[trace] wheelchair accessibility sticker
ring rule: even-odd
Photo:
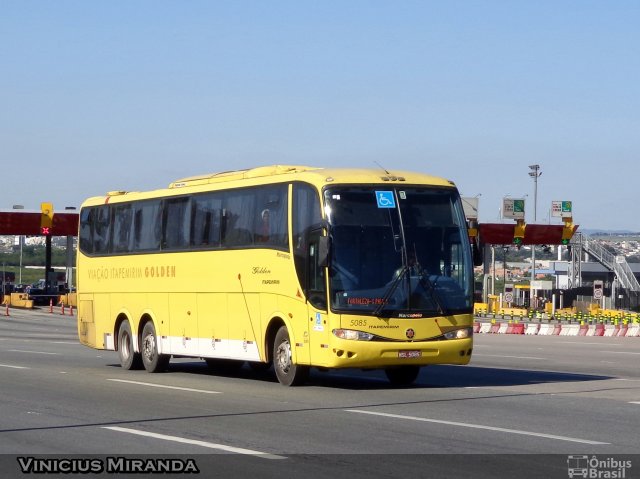
[[[393,191],[375,191],[377,203],[378,208],[395,208],[396,206]]]

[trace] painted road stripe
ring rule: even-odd
[[[640,355],[640,352],[634,352],[616,351],[600,351],[600,353],[609,354],[627,354],[636,355]]]
[[[18,366],[12,365],[0,364],[0,367],[10,368],[19,369],[31,369],[28,367]]]
[[[351,412],[381,416],[400,419],[441,424],[446,425],[494,431],[501,432],[552,439],[594,445],[605,445],[610,443],[594,441],[576,438],[519,430],[495,427],[475,424],[448,421],[431,419],[409,416],[391,414],[360,410],[345,410]]]
[[[35,354],[54,355],[59,355],[59,353],[51,352],[33,351],[25,350],[21,350],[11,349],[6,351],[13,352],[17,352]]]
[[[472,356],[477,357],[490,357],[509,358],[524,359],[541,360],[545,360],[545,358],[535,357],[521,356],[503,355],[499,355],[485,354],[481,353],[479,354],[475,354]]]
[[[640,405],[640,401],[634,401],[630,402],[630,404],[636,404]]]
[[[220,392],[216,391],[196,389],[180,387],[165,385],[143,382],[128,380],[109,378],[108,381],[120,382],[125,383],[147,386],[152,387],[171,389],[192,392],[196,392],[210,394],[219,394]]]
[[[240,454],[256,456],[257,457],[267,459],[286,459],[286,457],[248,449],[240,448],[197,440],[188,439],[176,436],[171,436],[133,429],[114,426],[106,426],[102,428],[115,431],[138,435],[158,439],[186,444],[188,444]]]

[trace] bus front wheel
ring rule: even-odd
[[[170,356],[161,354],[158,353],[158,349],[157,336],[153,322],[150,321],[145,324],[142,332],[141,345],[141,352],[143,365],[146,370],[153,373],[165,371],[169,365]]]
[[[136,353],[134,350],[133,339],[131,328],[128,320],[124,320],[121,324],[118,331],[118,354],[121,366],[124,369],[131,370],[142,369],[142,362],[140,353]]]
[[[298,365],[293,362],[292,355],[292,348],[288,331],[286,326],[281,326],[275,337],[273,352],[273,363],[277,378],[280,383],[285,386],[289,386],[298,385],[305,382],[308,377],[309,369],[307,366]]]
[[[405,365],[407,366],[392,367],[385,369],[385,373],[390,383],[395,386],[406,386],[412,384],[418,376],[420,370],[420,366],[412,365]]]

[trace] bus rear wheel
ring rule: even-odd
[[[133,338],[130,324],[128,320],[124,320],[120,325],[118,332],[118,354],[120,363],[122,368],[128,370],[142,369],[142,363],[141,354],[134,351]]]
[[[141,348],[142,363],[147,371],[153,373],[166,371],[171,356],[160,354],[158,352],[158,346],[156,333],[154,325],[152,321],[148,321],[144,326],[142,333]]]
[[[385,373],[390,383],[395,386],[406,386],[412,384],[418,376],[420,370],[420,366],[414,365],[408,365],[404,366],[392,367],[385,369]]]
[[[295,364],[292,358],[292,348],[289,335],[286,326],[281,326],[275,337],[273,352],[273,365],[278,381],[285,386],[290,386],[302,384],[307,380],[309,373],[309,367]]]

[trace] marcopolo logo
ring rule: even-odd
[[[627,470],[631,468],[632,464],[630,460],[624,460],[612,457],[600,458],[596,456],[580,455],[569,455],[567,461],[568,473],[569,478],[579,477],[593,479],[623,479],[627,478]]]

